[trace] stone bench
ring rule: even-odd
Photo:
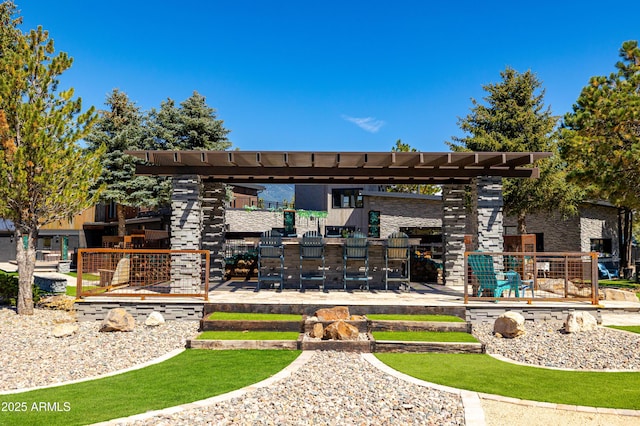
[[[66,289],[68,281],[66,276],[62,274],[56,273],[38,273],[34,275],[34,284],[44,292],[47,293],[62,294],[66,293]]]

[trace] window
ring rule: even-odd
[[[590,239],[590,251],[597,252],[602,254],[611,255],[612,251],[612,240],[610,238]]]
[[[333,208],[363,208],[363,197],[361,193],[361,189],[332,189]]]

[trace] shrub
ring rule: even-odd
[[[18,276],[1,271],[0,272],[0,303],[15,306],[17,301],[19,285]],[[41,292],[39,288],[34,285],[33,288],[33,299],[35,303],[39,301]]]

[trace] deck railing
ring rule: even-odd
[[[209,251],[203,250],[163,250],[141,249],[79,249],[78,257],[77,297],[101,296],[116,297],[139,297],[143,299],[149,297],[201,297],[208,301],[210,256]]]
[[[525,300],[529,303],[536,301],[590,301],[593,305],[598,304],[598,263],[597,253],[529,252],[466,252],[464,257],[465,279],[465,302],[483,300],[505,300],[520,301]]]

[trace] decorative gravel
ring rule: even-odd
[[[138,323],[132,332],[99,332],[100,322],[78,322],[79,329],[73,336],[61,338],[54,337],[51,332],[58,323],[75,321],[74,316],[64,311],[42,310],[36,309],[33,316],[18,316],[13,309],[0,308],[0,390],[9,390],[48,385],[104,374],[127,368],[152,360],[176,349],[185,347],[186,339],[195,336],[199,325],[197,321],[170,321],[158,327],[147,327],[142,323]]]
[[[473,324],[473,335],[480,341],[486,344],[487,353],[497,354],[518,362],[548,367],[593,370],[613,369],[618,370],[640,370],[640,335],[599,327],[595,330],[575,333],[564,333],[562,321],[545,321],[537,322],[525,321],[526,334],[512,339],[493,336],[493,323]]]
[[[133,423],[138,425],[336,425],[464,425],[464,411],[460,398],[456,395],[408,383],[380,371],[361,358],[360,354],[330,351],[320,351],[308,362],[288,378],[266,388],[257,389],[238,398],[206,407],[182,411],[174,414],[156,417]]]

